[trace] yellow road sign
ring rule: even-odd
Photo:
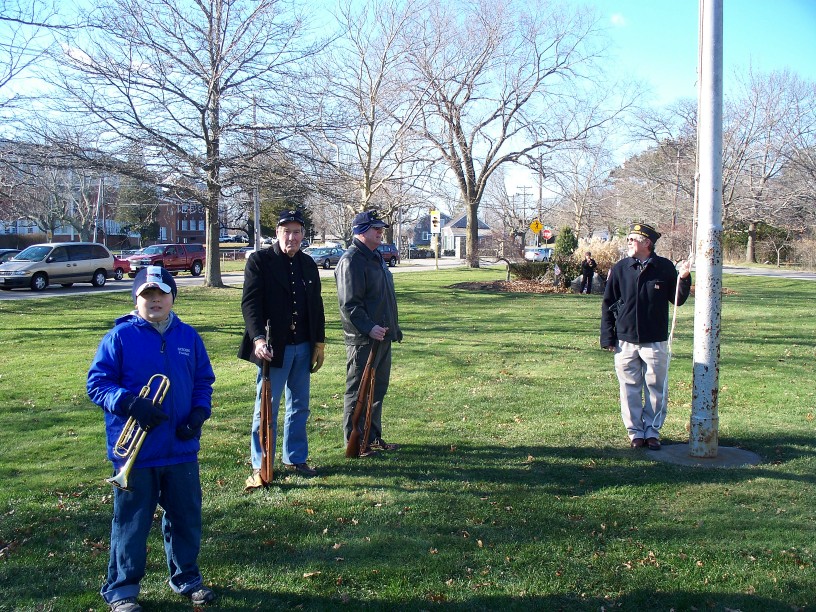
[[[540,232],[543,227],[541,223],[537,218],[530,223],[529,227],[532,232],[536,233]]]

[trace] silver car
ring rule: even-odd
[[[538,262],[550,261],[553,255],[554,249],[550,247],[527,247],[524,252],[524,258],[529,261]]]
[[[337,247],[310,247],[302,251],[307,255],[311,256],[318,266],[322,266],[325,269],[330,269],[331,266],[337,264],[344,253],[344,249]]]

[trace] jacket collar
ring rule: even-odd
[[[353,238],[353,245],[357,247],[358,251],[363,254],[369,259],[375,260],[381,260],[381,257],[378,251],[372,250],[366,246],[363,242],[356,238]]]

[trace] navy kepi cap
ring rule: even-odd
[[[654,244],[659,239],[661,235],[655,228],[650,225],[642,223],[634,223],[630,225],[629,231],[629,235],[639,235],[647,238]]]
[[[391,226],[381,219],[380,219],[377,211],[372,209],[359,213],[354,217],[353,224],[353,233],[358,234],[362,234],[369,229],[373,227],[375,228],[382,227],[386,228]]]
[[[289,209],[281,212],[279,219],[278,226],[283,225],[290,222],[296,222],[301,224],[301,225],[305,226],[305,222],[301,211],[296,209]]]
[[[177,294],[177,287],[173,276],[164,267],[158,266],[147,266],[139,270],[134,279],[132,291],[132,297],[135,304],[137,297],[144,291],[151,288],[157,288],[166,293],[171,293],[174,301]]]

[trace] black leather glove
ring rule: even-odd
[[[165,421],[169,418],[159,407],[154,406],[150,399],[140,397],[136,397],[129,406],[128,411],[128,415],[133,417],[141,428],[147,431]]]
[[[176,436],[182,440],[190,440],[194,438],[200,438],[202,425],[207,418],[207,411],[203,408],[197,407],[192,410],[187,422],[176,429]]]

